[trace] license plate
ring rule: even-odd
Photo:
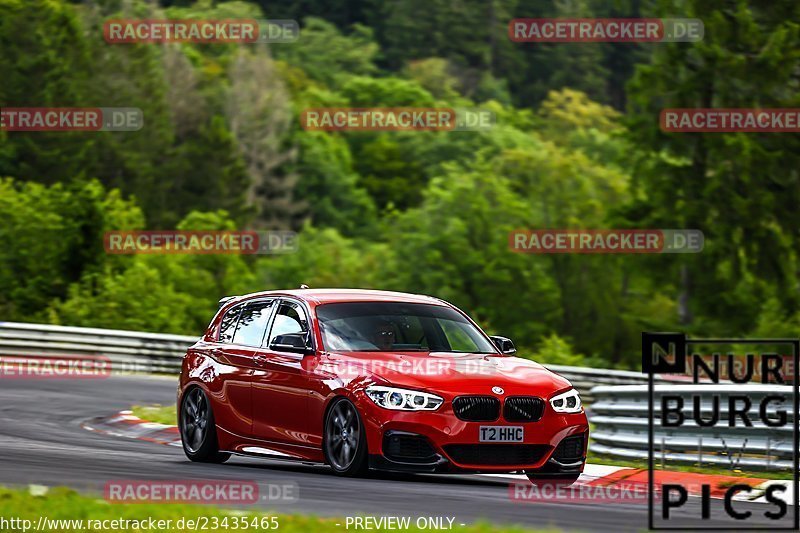
[[[480,431],[479,442],[524,442],[524,428],[521,426],[480,426]]]

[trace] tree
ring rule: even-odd
[[[121,261],[118,265],[105,264],[102,269],[85,273],[78,282],[71,284],[65,299],[50,304],[48,314],[50,321],[74,325],[188,334],[200,334],[217,308],[216,303],[222,296],[245,293],[253,284],[252,272],[244,258],[236,254],[207,255],[175,254],[120,256]],[[179,230],[204,230],[231,231],[236,228],[226,212],[205,213],[192,212],[178,226]]]
[[[773,108],[794,107],[798,104],[797,73],[800,66],[800,4],[787,0],[765,4],[740,0],[734,2],[696,0],[685,3],[685,16],[703,19],[706,33],[701,42],[665,44],[656,52],[650,65],[639,65],[632,86],[631,118],[633,139],[651,151],[636,162],[635,201],[627,211],[628,218],[648,227],[681,227],[702,229],[707,243],[702,254],[683,254],[663,259],[654,274],[677,289],[681,323],[686,330],[703,326],[704,334],[739,334],[750,329],[772,283],[778,286],[776,294],[787,309],[796,308],[800,299],[796,283],[800,214],[796,206],[800,193],[800,140],[793,134],[722,133],[706,134],[664,133],[658,127],[658,114],[664,108]],[[661,11],[667,13],[672,5],[665,1],[659,4]]]
[[[166,222],[162,227],[172,227],[192,210],[205,211],[223,210],[233,214],[234,218],[241,226],[249,222],[255,217],[255,206],[247,207],[246,195],[250,185],[250,179],[239,151],[239,146],[226,125],[223,117],[216,115],[209,118],[209,124],[202,124],[181,144],[177,146],[164,174],[170,176],[171,202],[175,207],[160,218]]]
[[[72,6],[56,0],[36,0],[28,2],[17,0],[0,0],[0,70],[3,74],[3,81],[0,85],[0,106],[5,107],[100,107],[99,102],[93,101],[91,80],[94,73],[93,62],[78,18]],[[50,184],[58,182],[61,177],[91,176],[97,165],[97,133],[67,132],[11,132],[3,139],[8,145],[0,149],[0,174]]]
[[[141,228],[144,223],[141,211],[131,202],[122,198],[118,191],[106,192],[97,181],[70,185],[57,184],[50,187],[35,183],[2,179],[0,185],[0,264],[0,310],[5,319],[28,321],[45,320],[43,312],[54,300],[65,296],[69,285],[82,277],[83,273],[97,271],[106,260],[103,248],[103,233],[113,229],[131,230]]]
[[[299,155],[295,172],[300,177],[295,191],[298,198],[302,198],[308,207],[311,223],[317,227],[329,227],[334,228],[344,235],[366,235],[374,232],[376,221],[376,210],[374,202],[365,189],[358,185],[359,176],[354,170],[352,157],[348,145],[340,135],[317,131],[301,131],[296,134]]]
[[[387,226],[388,239],[397,255],[396,272],[386,277],[406,290],[440,297],[453,303],[468,312],[490,331],[512,337],[523,346],[533,346],[541,336],[556,325],[558,314],[558,288],[546,273],[547,263],[541,258],[512,253],[508,246],[508,236],[511,231],[525,225],[525,214],[531,209],[512,189],[511,182],[501,173],[496,172],[492,162],[483,161],[470,168],[462,168],[455,164],[449,165],[443,175],[433,179],[424,193],[422,204],[399,215]]]
[[[312,79],[333,87],[353,75],[372,75],[378,71],[373,61],[378,52],[378,46],[374,43],[371,29],[355,23],[348,35],[343,35],[334,25],[319,18],[309,17],[304,19],[301,31],[301,40],[295,45],[277,46],[273,49],[276,57],[285,61],[289,64],[300,68]]]
[[[296,253],[260,257],[256,263],[255,270],[258,290],[298,288],[302,283],[314,288],[390,288],[392,281],[385,273],[393,270],[392,265],[396,259],[395,253],[392,247],[386,244],[345,237],[332,228],[323,229],[306,226],[299,236],[299,245]]]
[[[295,157],[295,149],[287,144],[287,134],[292,116],[287,91],[276,71],[274,63],[264,49],[253,53],[242,50],[236,56],[230,70],[230,90],[227,101],[226,111],[231,130],[240,149],[250,181],[246,194],[247,205],[255,209],[258,226],[276,229],[289,228],[294,226],[299,215],[305,207],[302,201],[294,196],[297,176],[289,172],[287,164]]]

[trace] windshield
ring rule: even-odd
[[[316,308],[325,349],[332,351],[388,351],[392,352],[417,351],[467,353],[498,353],[490,341],[462,315],[449,307],[435,305],[392,302],[360,302],[352,303],[325,304]]]

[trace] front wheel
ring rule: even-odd
[[[185,394],[180,406],[179,421],[179,426],[183,448],[186,455],[191,461],[200,462],[223,463],[230,458],[230,454],[219,451],[214,417],[209,400],[203,390],[199,387],[195,387]]]
[[[340,398],[331,406],[326,417],[323,447],[326,461],[337,474],[350,477],[361,475],[367,471],[367,445],[364,427],[355,405],[346,398]]]

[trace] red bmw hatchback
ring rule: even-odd
[[[445,301],[427,296],[379,291],[334,289],[318,290],[269,291],[225,299],[203,337],[187,351],[182,367],[178,401],[178,421],[185,453],[192,461],[223,462],[233,454],[326,463],[339,475],[356,475],[370,468],[414,472],[525,472],[532,480],[551,479],[569,483],[583,471],[588,443],[588,424],[578,393],[567,380],[532,361],[515,357],[515,348],[508,338],[487,336],[467,315]]]

